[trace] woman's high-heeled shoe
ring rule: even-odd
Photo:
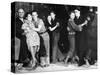
[[[37,67],[37,62],[33,67],[32,65],[32,70],[35,70]]]

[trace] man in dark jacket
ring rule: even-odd
[[[15,21],[15,30],[16,36],[19,40],[20,38],[20,47],[19,58],[18,62],[21,63],[23,63],[23,66],[26,66],[28,62],[28,50],[26,42],[26,38],[24,34],[23,35],[24,30],[21,29],[22,25],[24,22],[24,15],[25,13],[23,9],[19,9],[18,12],[18,16]]]
[[[79,63],[78,63],[78,66],[81,66],[84,65],[86,63],[84,59],[86,57],[86,52],[87,52],[88,46],[87,46],[87,26],[85,24],[86,24],[87,20],[84,17],[80,15],[80,10],[77,10],[76,8],[75,13],[76,14],[76,19],[75,19],[75,22],[77,25],[81,25],[82,26],[82,31],[81,32],[79,32],[77,30],[75,37],[76,38],[76,51],[77,51],[77,54],[79,58]],[[85,25],[85,26],[84,26]]]

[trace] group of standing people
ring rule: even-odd
[[[37,62],[36,55],[39,51],[41,47],[40,45],[44,44],[44,47],[46,48],[42,48],[46,50],[43,50],[44,52],[41,51],[41,56],[40,58],[41,62],[41,66],[48,66],[50,62],[49,61],[49,34],[48,34],[44,25],[44,23],[42,19],[38,18],[38,13],[36,11],[30,12],[32,13],[27,13],[25,16],[25,20],[24,17],[24,13],[25,13],[23,9],[19,9],[18,11],[19,15],[19,17],[20,18],[16,19],[16,38],[18,34],[19,37],[20,35],[21,42],[24,42],[20,45],[22,45],[20,48],[19,62],[21,59],[21,62],[25,60],[26,60],[26,57],[27,59],[30,53],[31,55],[31,63],[32,65],[30,66],[34,67],[35,66]],[[42,44],[39,43],[42,41]],[[21,24],[18,23],[22,22],[21,23]],[[22,32],[22,33],[20,32],[21,30]]]
[[[31,65],[31,67],[35,67],[37,63],[38,65],[38,62],[42,68],[43,67],[45,67],[50,65],[50,43],[53,42],[52,45],[52,54],[53,52],[52,57],[52,62],[56,63],[56,51],[58,47],[58,42],[59,34],[58,32],[59,22],[56,21],[54,12],[51,12],[50,17],[49,15],[47,19],[48,21],[48,26],[49,24],[48,28],[45,26],[43,20],[38,17],[38,14],[36,10],[35,12],[35,10],[26,14],[25,13],[23,9],[19,9],[18,12],[18,18],[16,20],[16,37],[20,39],[21,41],[20,52],[19,56],[19,60],[18,60],[20,63],[25,63],[26,66],[26,62],[28,62],[28,60]],[[50,30],[50,34],[52,37],[49,36],[49,32]],[[39,60],[36,59],[40,59],[40,64],[39,61]],[[49,40],[52,39],[52,41]],[[23,64],[21,64],[23,65],[25,65]]]
[[[65,60],[65,63],[68,63],[69,58],[71,62],[74,63],[77,61],[79,67],[80,66],[81,66],[88,63],[88,64],[93,65],[95,62],[96,64],[97,58],[97,43],[96,45],[97,41],[97,22],[96,24],[97,20],[97,14],[96,10],[94,13],[93,11],[92,7],[91,9],[90,7],[90,11],[89,13],[91,12],[92,14],[91,15],[87,14],[85,18],[82,14],[81,16],[81,11],[78,9],[76,9],[70,12],[70,16],[69,14],[70,17],[68,21],[68,25],[67,28],[68,32],[68,36],[69,44],[70,44],[69,51]],[[91,41],[94,41],[92,42],[91,43],[90,45],[90,40]],[[90,35],[91,33],[92,35],[92,36]],[[95,41],[92,40],[94,39]],[[92,15],[92,19],[91,17]],[[95,20],[95,24],[94,22]],[[94,17],[93,15],[94,14]],[[95,37],[92,37],[93,36]],[[92,48],[93,47],[95,48]],[[96,54],[93,54],[94,53]]]
[[[88,38],[87,37],[87,32],[88,22],[90,21],[90,17],[87,17],[85,20],[80,14],[80,10],[76,9],[70,12],[69,16],[70,16],[69,20],[68,21],[67,28],[66,28],[68,32],[68,36],[69,44],[70,47],[66,57],[64,57],[64,56],[60,51],[58,43],[59,41],[60,35],[59,30],[60,32],[60,25],[59,21],[56,17],[56,15],[53,10],[50,13],[46,19],[47,19],[46,26],[43,20],[38,17],[38,12],[36,11],[35,10],[26,14],[25,15],[25,11],[23,9],[19,9],[18,12],[18,16],[15,21],[16,27],[16,37],[21,40],[20,45],[20,49],[19,58],[18,62],[21,63],[17,65],[26,66],[30,66],[32,68],[36,67],[38,64],[42,67],[46,67],[50,65],[50,62],[55,63],[61,58],[63,59],[65,63],[69,63],[68,62],[70,58],[72,62],[78,61],[78,65],[81,66],[86,63],[84,59],[88,59],[86,58],[88,47],[88,43],[86,43]],[[51,58],[51,62],[50,60]]]

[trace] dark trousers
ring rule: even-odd
[[[95,30],[94,32],[92,31],[96,28],[94,27],[89,29],[88,30],[88,49],[87,58],[89,61],[89,62],[91,65],[95,63],[96,60],[97,62],[97,32]]]
[[[52,62],[55,63],[56,63],[58,58],[59,59],[65,58],[64,57],[59,48],[58,44],[60,35],[59,32],[55,33],[57,32],[53,32],[52,35],[51,39],[52,41],[51,40],[52,48],[52,55],[51,53],[52,57]]]
[[[78,32],[76,35],[76,48],[77,54],[79,58],[79,64],[85,64],[85,62],[84,58],[86,58],[86,56],[88,49],[87,39],[87,35],[86,31],[81,31],[83,32]]]
[[[27,59],[32,56],[29,55],[31,55],[28,49],[26,42],[26,37],[24,36],[19,40],[21,40],[20,43],[20,47],[19,58],[19,62],[22,63],[27,63],[29,61]]]

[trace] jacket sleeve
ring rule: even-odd
[[[21,26],[19,22],[16,22],[16,35],[17,37],[21,37],[23,32],[25,31],[21,29]]]

